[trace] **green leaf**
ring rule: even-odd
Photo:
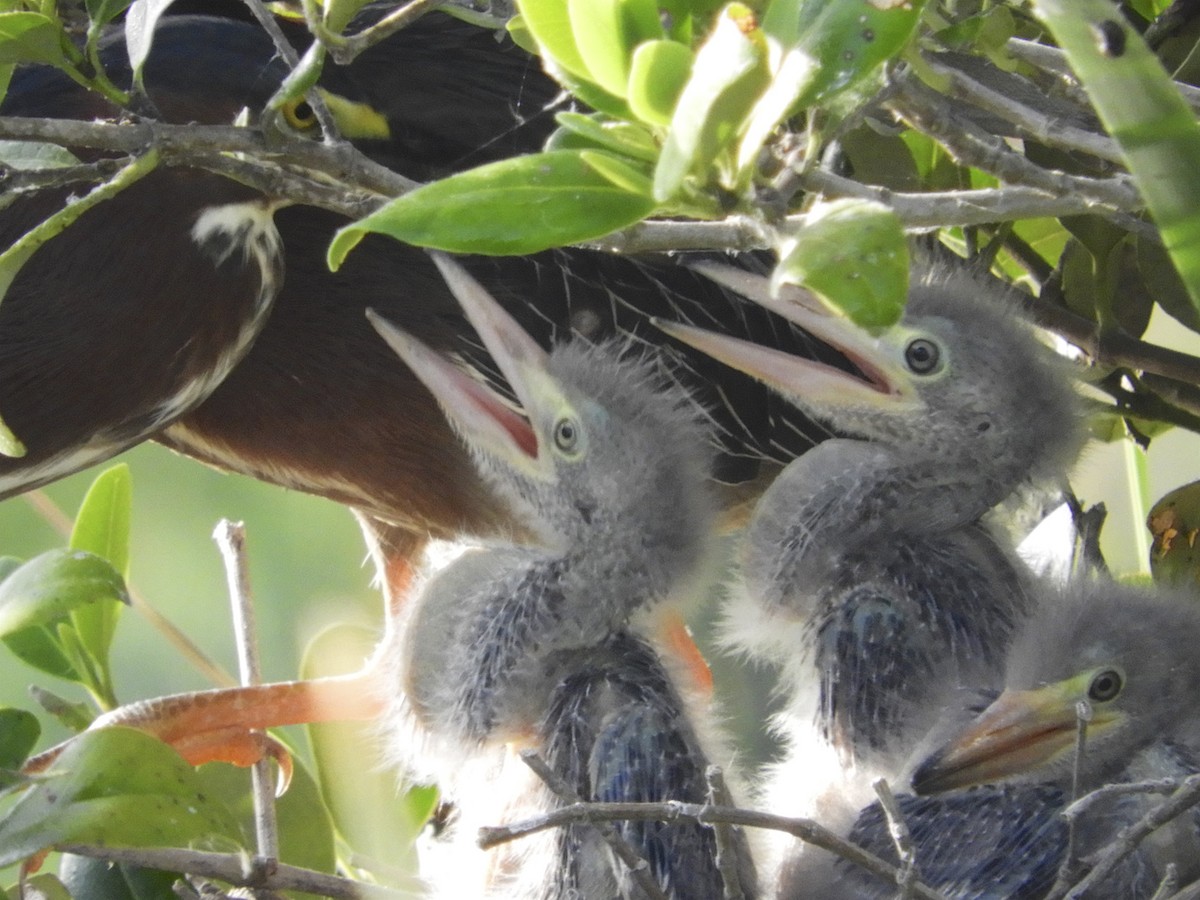
[[[0,822],[0,866],[9,865],[59,843],[101,843],[111,846],[188,846],[219,837],[238,839],[239,831],[231,812],[206,794],[194,770],[168,746],[135,729],[113,727],[86,732],[72,741],[47,775],[22,796]]]
[[[49,17],[35,12],[0,12],[0,64],[31,63],[45,64],[63,68],[68,65],[62,46],[63,37],[59,25]]]
[[[664,35],[655,0],[567,0],[567,7],[576,46],[585,66],[595,82],[615,96],[622,97],[626,95],[634,49],[644,41],[661,39]]]
[[[172,887],[181,877],[179,873],[148,869],[128,864],[114,864],[106,860],[65,854],[60,862],[59,876],[73,900],[162,900],[175,896]]]
[[[96,718],[90,706],[84,702],[73,702],[37,685],[31,685],[29,689],[32,698],[51,716],[69,730],[75,733],[85,731]]]
[[[72,550],[85,551],[105,559],[126,580],[129,572],[129,546],[132,512],[132,479],[127,465],[120,464],[104,471],[92,483],[76,517],[69,544]],[[73,609],[71,619],[83,648],[100,671],[104,682],[109,683],[109,652],[122,605],[115,604],[93,604]]]
[[[24,170],[58,168],[79,164],[78,158],[64,148],[57,145],[39,142],[0,140],[0,162],[13,169]]]
[[[140,85],[142,81],[142,72],[150,52],[157,21],[174,0],[133,0],[128,9],[125,20],[125,34],[127,53],[136,83]]]
[[[0,708],[0,789],[6,788],[19,779],[16,775],[34,747],[41,732],[41,728],[36,716],[25,710],[14,708]]]
[[[1193,482],[1167,493],[1151,508],[1146,524],[1153,538],[1150,556],[1150,569],[1156,582],[1200,588],[1200,513],[1200,482]]]
[[[334,32],[341,33],[350,23],[362,8],[366,6],[372,0],[328,0],[325,6],[324,19],[325,25]]]
[[[56,631],[42,626],[37,626],[24,629],[2,638],[4,644],[14,656],[36,669],[49,675],[71,681],[79,681],[82,676],[69,661],[57,639]]]
[[[12,458],[19,458],[24,456],[27,452],[27,448],[5,423],[0,417],[0,456]]]
[[[3,103],[7,93],[15,66],[14,64],[0,64],[0,103]]]
[[[1034,9],[1062,47],[1106,128],[1117,141],[1193,302],[1200,310],[1200,188],[1195,175],[1196,160],[1200,160],[1200,130],[1191,111],[1160,64],[1116,6],[1107,0],[1035,0]]]
[[[593,80],[578,47],[568,11],[567,3],[562,0],[518,0],[517,6],[523,27],[532,35],[544,60],[550,64],[551,69],[560,68],[588,81]]]
[[[132,515],[132,480],[128,465],[123,463],[105,470],[91,484],[76,517],[69,544],[71,549],[85,551],[107,560],[112,567],[124,577],[128,577],[130,532]]]
[[[44,553],[23,564],[0,584],[0,636],[6,636],[32,626],[43,625],[65,617],[73,610],[84,605],[109,602],[127,603],[128,599],[123,580],[107,560],[87,552],[57,549]]]
[[[740,170],[753,165],[764,142],[792,111],[815,105],[863,80],[908,43],[916,29],[926,0],[839,0],[777,0],[769,6],[762,23],[771,55],[772,81],[752,111],[738,157]]]
[[[614,157],[606,157],[602,172],[592,151],[562,150],[513,158],[470,170],[425,186],[396,199],[372,215],[340,230],[329,247],[329,265],[335,271],[366,232],[382,233],[408,243],[452,252],[503,255],[526,254],[602,236],[638,221],[655,209],[650,197],[628,191],[605,174],[614,165],[625,165]]]
[[[902,315],[907,298],[909,266],[907,246],[900,220],[890,208],[872,201],[838,200],[814,206],[806,225],[780,249],[780,261],[772,277],[772,290],[777,291],[784,284],[800,284],[816,292],[834,310],[867,330],[881,329],[896,323]]]
[[[45,873],[40,873],[30,878],[24,879],[22,883],[5,892],[5,896],[11,900],[87,900],[81,895],[72,895],[66,887],[53,874]]]
[[[1200,331],[1200,310],[1193,304],[1184,284],[1164,247],[1156,241],[1138,235],[1135,243],[1138,269],[1146,286],[1147,294],[1168,314],[1192,331]]]
[[[842,150],[850,161],[855,179],[861,183],[882,186],[897,191],[915,191],[922,187],[918,168],[908,144],[898,135],[884,135],[866,126],[851,130],[841,138]]]
[[[634,51],[628,81],[627,99],[631,110],[639,119],[652,125],[667,126],[671,121],[679,98],[691,75],[695,55],[689,47],[672,40],[654,40],[642,44]]]
[[[708,38],[697,53],[691,76],[679,97],[655,174],[654,197],[664,202],[674,197],[683,187],[685,179],[694,174],[709,181],[711,168],[719,155],[730,148],[739,135],[748,109],[769,83],[766,46],[748,8],[736,3],[724,8]]]
[[[658,158],[658,146],[648,132],[641,126],[633,123],[612,120],[600,115],[587,115],[571,112],[557,113],[555,118],[561,127],[552,137],[546,149],[607,149],[619,154],[652,163]],[[583,144],[571,144],[566,135],[576,135],[584,140]]]
[[[111,22],[129,7],[131,0],[86,0],[86,8],[93,28],[99,29]]]

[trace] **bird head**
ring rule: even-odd
[[[480,472],[511,501],[515,502],[550,543],[571,545],[608,534],[636,533],[659,548],[694,546],[696,529],[706,527],[711,514],[705,484],[710,451],[709,440],[693,404],[681,388],[668,383],[649,359],[631,359],[612,344],[590,345],[578,340],[544,351],[455,260],[434,253],[437,266],[516,397],[516,406],[492,387],[374,313],[368,313],[376,329],[428,387],[476,457]]]
[[[718,265],[701,264],[700,271],[799,326],[844,355],[856,373],[738,339],[679,324],[658,323],[669,335],[766,383],[798,407],[844,433],[885,443],[916,455],[969,466],[1011,491],[1014,481],[1038,469],[1053,471],[1073,454],[1079,443],[1077,396],[1056,359],[1014,315],[1004,287],[949,270],[926,273],[913,284],[904,315],[897,324],[872,333],[826,311],[814,296],[802,288],[788,287],[772,298],[767,278]]]
[[[1155,744],[1176,740],[1188,743],[1199,724],[1195,703],[1200,687],[1200,661],[1193,650],[1200,639],[1200,610],[1192,598],[1109,583],[1086,583],[1048,598],[1020,631],[1007,659],[1005,690],[984,711],[918,766],[912,784],[918,794],[999,781],[1069,782],[1075,766],[1081,719],[1086,729],[1079,771],[1087,783],[1115,776],[1130,764],[1137,753]]]

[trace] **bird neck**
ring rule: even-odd
[[[759,501],[747,532],[745,570],[794,586],[799,579],[818,587],[832,579],[849,556],[861,554],[865,548],[893,546],[898,539],[929,539],[976,522],[1008,493],[976,472],[924,457],[911,456],[886,445],[858,440],[838,439],[824,442],[789,464]],[[781,575],[780,566],[794,570],[795,577]]]
[[[633,522],[621,515],[606,521],[600,512],[593,520],[585,540],[574,541],[563,555],[565,583],[580,591],[612,598],[614,621],[623,621],[643,607],[665,598],[700,565],[708,545],[707,520],[699,521],[685,510],[675,508],[674,527],[647,528],[645,522]]]

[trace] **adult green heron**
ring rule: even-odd
[[[1052,590],[1020,631],[1008,655],[1003,693],[916,768],[911,784],[920,796],[901,798],[901,806],[913,835],[922,880],[954,897],[990,896],[1003,885],[1003,896],[1040,897],[1051,887],[1068,853],[1068,831],[1061,814],[1071,798],[1116,783],[1182,778],[1200,771],[1200,720],[1194,699],[1200,686],[1200,667],[1193,649],[1200,636],[1200,616],[1191,597],[1106,582],[1075,584],[1062,595]],[[1200,876],[1200,816],[1193,808],[1168,821],[1110,872],[1093,872],[1082,897],[1152,897],[1172,862],[1183,885]],[[1074,821],[1075,858],[1093,865],[1120,831],[1163,802],[1160,794],[1131,792],[1097,797]],[[836,889],[819,896],[884,897],[896,890],[867,874],[838,863]],[[876,807],[862,813],[850,838],[888,856],[890,839]]]
[[[456,262],[438,256],[438,265],[519,400],[519,408],[404,331],[372,313],[374,326],[432,392],[471,450],[482,475],[510,500],[534,538],[531,543],[496,543],[466,554],[429,580],[377,657],[392,673],[384,679],[397,752],[450,788],[460,787],[465,758],[513,741],[532,745],[581,798],[588,800],[704,802],[707,756],[683,695],[660,660],[649,623],[692,590],[708,565],[715,505],[706,487],[710,449],[694,402],[647,357],[633,358],[618,343],[567,342],[546,353]],[[545,868],[527,860],[509,877],[521,884],[517,897],[641,897],[591,826],[573,826],[554,836]],[[623,824],[622,829],[663,891],[676,900],[717,900],[725,895],[712,832],[700,824]],[[743,876],[753,892],[752,868],[742,845]],[[457,794],[464,805],[479,801],[476,793]]]
[[[428,538],[503,531],[514,526],[510,511],[479,478],[426,391],[380,342],[362,315],[371,306],[438,350],[460,353],[484,368],[491,366],[426,254],[383,238],[368,237],[337,274],[325,269],[325,249],[342,216],[263,195],[215,175],[180,167],[156,172],[88,213],[32,257],[0,303],[0,415],[29,449],[22,459],[0,459],[0,498],[28,490],[152,437],[205,462],[349,504],[369,516],[393,561],[406,562]],[[435,12],[343,68],[327,65],[321,85],[369,114],[350,119],[346,132],[376,158],[411,178],[426,179],[517,152],[538,149],[551,129],[557,87],[526,54],[483,30]],[[667,257],[633,259],[582,250],[562,250],[525,258],[463,260],[470,269],[543,345],[577,332],[594,340],[619,331],[658,340],[646,317],[670,314],[777,342],[801,353],[806,339]],[[147,93],[166,122],[229,123],[242,107],[258,112],[286,74],[267,35],[248,23],[186,15],[160,24],[145,76]],[[679,375],[710,398],[724,437],[721,475],[730,482],[751,479],[762,456],[803,448],[824,433],[795,416],[776,415],[775,401],[756,385],[695,356]],[[109,118],[122,112],[53,69],[19,70],[3,107],[12,115]],[[70,188],[22,197],[0,213],[0,240],[12,242],[59,205]],[[114,82],[129,83],[121,44],[110,43],[102,55]]]

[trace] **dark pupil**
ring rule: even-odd
[[[306,102],[300,102],[294,109],[294,116],[297,121],[303,123],[311,120],[315,117],[311,106]]]
[[[938,351],[935,345],[925,340],[916,340],[909,345],[906,351],[906,359],[909,366],[915,373],[927,373],[934,369],[938,362]]]
[[[561,449],[569,449],[575,443],[575,433],[574,426],[568,421],[564,421],[559,423],[557,430],[557,442]]]
[[[1090,699],[1103,702],[1114,698],[1121,689],[1121,679],[1118,673],[1111,671],[1106,671],[1096,676],[1091,683],[1088,693]]]

